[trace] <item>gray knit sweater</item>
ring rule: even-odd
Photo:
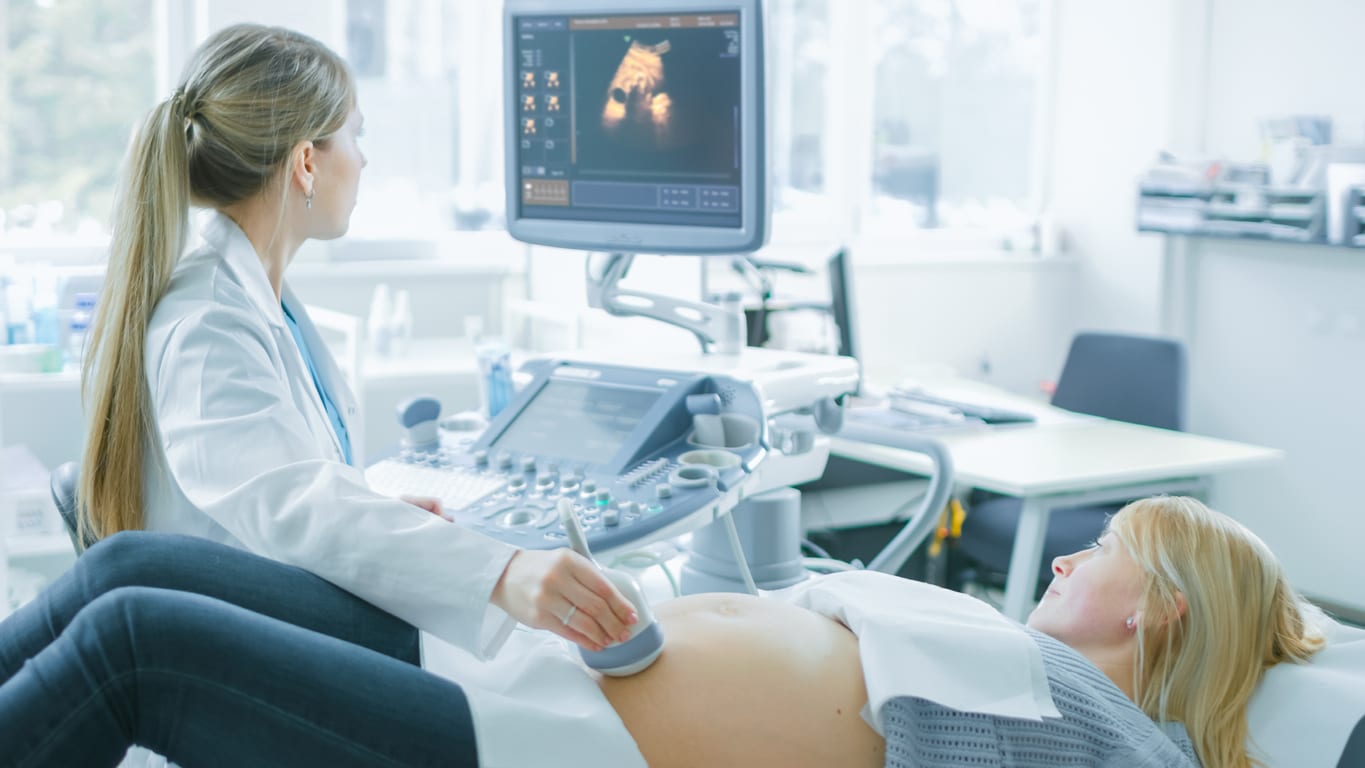
[[[1052,637],[1028,629],[1042,653],[1052,698],[1063,718],[1046,718],[1042,722],[955,711],[919,698],[903,697],[890,700],[881,710],[886,743],[886,768],[945,768],[953,766],[1016,768],[1052,768],[1056,766],[1111,766],[1118,768],[1198,768],[1199,763],[1185,729],[1179,723],[1155,724],[1088,660]]]

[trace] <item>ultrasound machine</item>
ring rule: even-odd
[[[455,522],[524,548],[561,548],[580,527],[589,549],[603,559],[685,533],[693,534],[683,591],[778,589],[804,578],[799,550],[799,497],[789,486],[818,478],[824,471],[832,433],[927,453],[938,467],[921,509],[870,566],[893,573],[931,530],[952,486],[948,454],[930,438],[843,420],[841,399],[859,388],[859,365],[853,358],[744,347],[743,310],[733,301],[717,305],[634,291],[619,285],[637,254],[743,255],[765,244],[769,221],[761,0],[672,0],[666,9],[597,0],[509,0],[505,5],[506,160],[508,232],[526,243],[587,252],[588,303],[612,314],[644,316],[684,328],[697,336],[698,353],[662,356],[641,348],[605,353],[572,352],[530,360],[521,370],[527,383],[481,433],[456,439],[436,428],[440,405],[419,399],[399,414],[410,436],[401,455],[370,466],[366,476],[378,491],[437,496]]]
[[[867,567],[894,573],[934,526],[951,487],[951,464],[941,445],[928,436],[844,417],[842,398],[859,387],[859,364],[850,357],[745,348],[743,314],[736,302],[716,306],[630,291],[619,285],[636,254],[719,254],[731,259],[762,247],[768,229],[761,0],[668,0],[667,9],[646,0],[507,0],[505,6],[507,230],[527,243],[588,252],[588,302],[614,315],[644,315],[691,330],[702,347],[696,355],[658,355],[636,348],[613,355],[573,352],[531,360],[521,372],[531,379],[481,433],[455,436],[437,427],[440,405],[418,398],[400,413],[409,435],[402,454],[371,466],[366,475],[378,491],[438,496],[454,521],[525,548],[571,547],[603,560],[689,533],[682,592],[778,589],[806,577],[799,554],[799,500],[790,486],[822,476],[830,434],[925,453],[936,466],[924,499],[902,530]],[[1360,639],[1327,650],[1314,665],[1279,665],[1268,678],[1264,712],[1252,711],[1253,732],[1269,740],[1279,728],[1291,758],[1272,762],[1300,765],[1294,712],[1325,688],[1312,674],[1330,674],[1365,643]],[[608,674],[632,674],[658,656],[664,638],[646,631],[586,662]],[[1340,765],[1357,765],[1365,743],[1364,720],[1360,721]],[[628,580],[614,582],[639,606],[641,597]]]

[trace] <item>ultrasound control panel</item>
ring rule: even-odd
[[[762,399],[751,382],[721,374],[622,367],[603,364],[542,360],[527,365],[534,378],[480,435],[457,438],[446,436],[426,447],[410,446],[397,457],[373,464],[366,472],[371,485],[382,493],[424,495],[441,499],[447,516],[458,523],[524,548],[558,548],[568,543],[556,509],[560,499],[569,499],[594,552],[677,534],[708,521],[734,503],[736,489],[768,453]]]

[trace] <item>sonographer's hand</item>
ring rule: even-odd
[[[416,506],[430,513],[439,517],[445,518],[441,502],[436,498],[406,495],[402,495],[398,498],[407,503]]]
[[[629,640],[628,626],[639,620],[632,604],[608,581],[591,561],[568,549],[546,550],[518,550],[513,556],[492,593],[491,602],[525,625],[551,631],[589,650],[600,651],[612,642]]]

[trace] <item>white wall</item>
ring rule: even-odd
[[[1365,560],[1358,554],[1365,539],[1365,507],[1353,482],[1365,453],[1359,442],[1365,430],[1362,384],[1365,380],[1365,251],[1333,247],[1192,239],[1171,243],[1176,291],[1169,298],[1191,343],[1191,427],[1195,430],[1283,448],[1289,456],[1283,464],[1219,488],[1218,501],[1260,534],[1283,559],[1296,585],[1307,593],[1365,611]],[[1365,5],[1347,0],[1304,0],[1292,4],[1265,0],[1210,0],[1206,111],[1189,116],[1205,125],[1204,147],[1210,154],[1255,160],[1260,152],[1257,122],[1262,117],[1299,113],[1332,115],[1338,143],[1362,141],[1360,116],[1365,109],[1349,65],[1359,52],[1359,30],[1365,27]]]
[[[1365,535],[1365,514],[1350,481],[1364,452],[1357,443],[1365,424],[1360,392],[1365,367],[1365,252],[1337,248],[1204,239],[1171,239],[1134,232],[1135,179],[1162,148],[1246,161],[1260,157],[1259,118],[1296,113],[1332,115],[1340,138],[1361,140],[1364,106],[1349,70],[1365,20],[1365,4],[1343,0],[1164,0],[1160,2],[1058,0],[1056,115],[1052,193],[1055,212],[1082,267],[1073,321],[1077,326],[1171,333],[1188,340],[1190,356],[1190,430],[1282,448],[1289,458],[1271,470],[1226,475],[1214,488],[1213,503],[1251,526],[1280,555],[1297,587],[1315,596],[1365,611],[1365,566],[1357,553]]]
[[[1055,35],[1056,74],[1050,199],[1055,217],[1071,252],[1081,259],[1081,290],[1074,298],[1075,321],[1085,328],[1120,331],[1156,332],[1161,284],[1160,239],[1136,233],[1134,222],[1136,180],[1167,141],[1172,57],[1173,0],[1103,0],[1057,0]]]
[[[1365,539],[1365,506],[1355,482],[1364,459],[1365,413],[1361,386],[1365,379],[1365,264],[1359,251],[1323,246],[1315,247],[1205,240],[1189,244],[1191,371],[1191,426],[1193,430],[1281,448],[1288,453],[1285,462],[1219,487],[1218,502],[1258,533],[1281,556],[1295,584],[1304,591],[1360,610],[1365,608],[1365,561],[1359,554]]]
[[[1255,159],[1261,150],[1256,121],[1264,117],[1292,114],[1325,114],[1334,118],[1335,143],[1365,141],[1365,101],[1361,97],[1358,60],[1365,6],[1358,0],[1208,0],[1210,20],[1206,149],[1232,158]]]

